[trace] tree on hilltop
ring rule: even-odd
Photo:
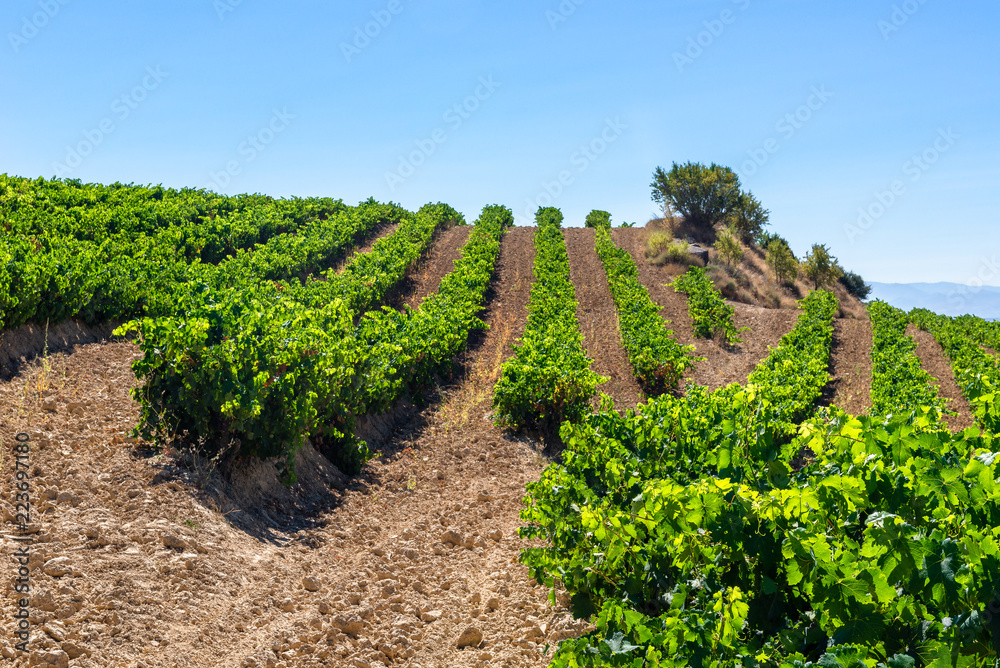
[[[825,244],[814,244],[810,252],[806,257],[802,265],[803,272],[809,280],[813,282],[815,289],[831,284],[843,275],[843,270],[839,265],[836,258],[831,255]]]
[[[749,191],[742,191],[738,175],[731,169],[714,163],[708,166],[698,163],[688,162],[684,164],[673,163],[669,173],[659,166],[655,169],[652,184],[652,199],[666,211],[676,211],[697,228],[711,230],[718,224],[725,224],[733,227],[740,239],[747,243],[754,241],[768,223],[769,213]]]
[[[731,169],[713,163],[709,168],[699,163],[688,162],[682,165],[674,163],[670,171],[666,172],[660,167],[656,168],[652,185],[652,199],[661,205],[667,204],[697,226],[710,227],[725,220],[737,206],[740,189],[739,178]]]

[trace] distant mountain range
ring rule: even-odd
[[[873,283],[869,299],[879,299],[904,310],[915,308],[924,308],[940,314],[951,316],[971,314],[992,320],[1000,320],[1000,287],[984,286],[977,288],[955,283]]]

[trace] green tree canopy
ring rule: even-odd
[[[768,225],[769,217],[769,211],[748,191],[739,193],[737,200],[737,205],[731,215],[733,226],[740,239],[746,243],[751,243],[760,237],[763,233],[763,228]]]
[[[861,300],[866,300],[872,290],[872,286],[864,281],[860,275],[854,272],[845,272],[839,279],[840,283],[845,286],[848,292]]]
[[[792,281],[797,277],[799,264],[793,253],[786,242],[779,237],[770,240],[766,248],[766,262],[773,273],[777,282],[782,283]]]
[[[814,244],[810,252],[805,258],[802,267],[807,278],[812,281],[816,289],[830,284],[843,275],[843,271],[839,265],[836,258],[831,255],[826,245],[822,244]]]
[[[688,162],[682,165],[674,162],[670,171],[666,172],[660,167],[656,168],[651,186],[653,200],[661,205],[666,204],[697,225],[710,226],[725,220],[737,207],[740,193],[739,177],[729,168],[714,163],[708,167],[699,163]]]
[[[657,166],[651,186],[653,200],[668,210],[678,212],[689,222],[700,228],[711,228],[720,223],[733,227],[738,238],[747,244],[759,239],[769,219],[769,211],[748,191],[742,191],[737,174],[730,168],[713,163],[709,167],[699,163],[688,162],[684,164],[673,163],[669,173]]]

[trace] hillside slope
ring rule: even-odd
[[[495,278],[482,316],[491,329],[474,336],[454,375],[423,400],[384,418],[375,447],[381,452],[357,477],[347,478],[308,447],[299,461],[300,483],[282,488],[272,465],[243,463],[219,475],[208,462],[189,462],[173,453],[161,454],[126,437],[138,414],[128,391],[136,382],[129,365],[141,356],[135,344],[69,323],[51,329],[71,345],[60,353],[55,339],[44,356],[44,330],[33,326],[2,335],[13,368],[0,385],[0,435],[7,455],[16,432],[26,431],[37,445],[30,458],[37,531],[31,568],[36,580],[36,650],[67,651],[73,666],[301,666],[350,665],[546,666],[559,639],[583,633],[587,624],[572,619],[562,599],[553,607],[516,559],[526,543],[516,536],[526,483],[536,480],[550,459],[532,439],[499,431],[491,423],[491,393],[501,365],[524,326],[533,262],[532,228],[515,228],[504,234]],[[667,285],[681,269],[648,265],[643,257],[644,230],[615,229],[613,237],[636,258],[642,282],[661,306],[680,342],[695,344],[703,357],[689,379],[713,387],[743,380],[794,323],[799,312],[734,302],[737,325],[751,327],[735,350],[693,336],[684,296]],[[615,311],[589,230],[566,230],[587,349],[598,370],[611,369],[620,383],[609,387],[623,409],[638,396],[618,341]],[[857,331],[834,339],[835,402],[861,407],[866,399],[863,377],[871,341],[864,342],[865,320],[837,319],[837,327]],[[457,227],[439,236],[396,300],[409,304],[433,290],[451,266],[467,231]],[[6,529],[14,526],[8,475],[4,476],[1,507]],[[14,600],[0,596],[0,615],[11,618]],[[44,564],[65,557],[66,573]],[[8,660],[15,656],[5,637],[0,648]],[[27,656],[11,661],[11,666],[27,666]],[[16,549],[6,536],[0,549]]]

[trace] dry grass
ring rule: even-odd
[[[743,256],[740,262],[729,268],[716,261],[717,254],[712,250],[708,272],[716,286],[728,300],[771,308],[796,309],[798,301],[813,291],[813,286],[807,281],[800,277],[792,282],[778,284],[766,264],[766,254],[762,249],[743,244]],[[837,316],[852,319],[866,319],[867,315],[863,304],[846,290],[843,285],[836,283],[829,287],[840,301],[841,306]]]
[[[513,343],[513,327],[507,322],[498,327],[498,347],[489,351],[484,351],[459,389],[453,393],[440,405],[438,417],[446,429],[460,429],[467,425],[474,413],[488,411],[492,406],[493,390],[500,377],[506,352]]]
[[[674,238],[667,232],[655,231],[647,237],[645,253],[646,257],[651,264],[658,266],[669,264],[674,264],[685,267],[691,266],[696,263],[695,259],[689,254],[690,244],[683,240]]]

